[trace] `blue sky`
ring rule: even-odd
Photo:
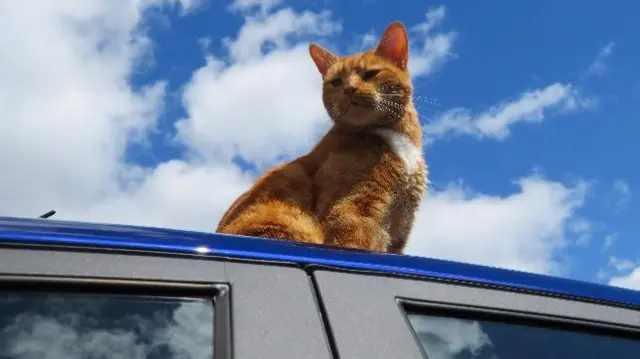
[[[49,7],[34,9],[16,2],[0,18],[17,36],[0,36],[0,46],[15,48],[14,53],[0,57],[0,102],[13,120],[0,124],[0,138],[4,151],[19,154],[11,158],[0,156],[1,166],[17,169],[11,178],[0,179],[0,213],[28,217],[55,207],[60,218],[183,228],[210,231],[233,198],[248,186],[255,175],[276,162],[305,152],[329,125],[320,102],[319,76],[305,50],[309,41],[317,41],[341,54],[372,45],[388,21],[399,19],[409,28],[412,47],[410,59],[418,108],[423,122],[431,184],[411,240],[410,253],[552,274],[640,288],[640,253],[634,236],[640,225],[634,193],[640,174],[633,155],[640,147],[635,139],[640,111],[640,50],[634,17],[640,4],[628,0],[609,7],[605,1],[467,2],[435,3],[404,1],[314,1],[238,0],[234,2],[179,0],[152,0],[143,3],[63,0]]]

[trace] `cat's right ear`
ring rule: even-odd
[[[319,72],[324,76],[329,67],[337,60],[337,56],[320,46],[313,43],[309,45],[309,52]]]
[[[403,24],[399,21],[392,21],[386,28],[375,50],[376,54],[386,58],[394,63],[403,70],[407,69],[409,47],[407,31]]]

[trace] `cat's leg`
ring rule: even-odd
[[[333,205],[323,223],[325,238],[325,243],[339,246],[384,252],[390,244],[390,236],[382,225],[386,210],[392,198],[390,191],[372,179],[356,185],[353,191]]]
[[[386,252],[397,254],[403,254],[405,248],[415,220],[416,214],[413,210],[412,212],[405,212],[401,216],[399,212],[395,220],[392,224],[393,227],[391,231],[391,239],[388,247]],[[418,201],[415,208],[417,209]]]
[[[398,218],[398,221],[394,223],[395,227],[392,231],[393,234],[389,245],[387,249],[389,253],[399,254],[403,254],[403,252],[408,240],[408,238],[412,229],[415,218],[415,214],[408,214],[402,218]]]
[[[426,177],[427,173],[424,161],[420,162],[418,171],[407,178],[407,182],[402,192],[395,198],[398,203],[394,206],[390,221],[390,228],[391,242],[388,248],[388,252],[398,254],[402,254],[405,247],[414,224],[415,218],[426,189]]]

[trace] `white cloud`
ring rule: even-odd
[[[99,197],[115,192],[127,141],[138,139],[154,122],[162,107],[164,84],[158,81],[141,90],[134,90],[127,83],[134,67],[144,66],[149,50],[150,41],[141,30],[142,14],[146,9],[174,3],[167,1],[148,1],[144,2],[116,1],[62,0],[35,4],[31,1],[5,2],[0,15],[3,30],[0,34],[0,47],[8,50],[0,58],[0,106],[3,110],[3,119],[0,123],[0,166],[5,174],[0,177],[0,211],[7,214],[32,216],[51,207],[80,208]]]
[[[80,218],[91,221],[107,221],[117,223],[132,223],[140,225],[152,225],[212,231],[228,205],[243,191],[249,186],[252,180],[247,174],[243,174],[237,166],[218,164],[204,164],[174,160],[160,164],[150,171],[137,174],[128,186],[117,193],[94,203],[87,210],[62,213],[65,217]]]
[[[564,111],[587,105],[576,90],[569,84],[554,83],[544,88],[524,92],[516,99],[498,104],[479,114],[473,114],[470,110],[463,108],[457,108],[449,110],[442,114],[434,121],[422,127],[428,143],[450,134],[465,134],[474,136],[478,138],[490,138],[501,140],[509,136],[511,127],[518,123],[534,123],[543,121],[550,111]]]
[[[637,267],[640,262],[615,256],[609,256],[606,268],[600,268],[595,277],[600,281],[606,282],[609,281],[609,284],[624,287],[628,287],[633,286],[635,281],[640,279],[632,270]],[[610,234],[605,237],[604,249],[609,249],[609,248],[617,236],[613,234]],[[637,283],[638,288],[640,289],[640,283]]]
[[[615,45],[614,41],[610,41],[603,47],[597,55],[593,62],[589,65],[583,76],[585,77],[596,76],[600,76],[607,72],[608,68],[607,66],[607,62],[612,55]]]
[[[181,15],[187,15],[195,11],[210,0],[160,0],[166,2],[166,3],[174,6],[179,9]],[[148,2],[149,1],[153,2],[159,0],[143,0]]]
[[[280,157],[308,150],[310,144],[319,137],[319,131],[329,126],[329,120],[321,100],[321,79],[310,58],[306,43],[290,47],[281,42],[288,34],[309,35],[327,34],[339,30],[339,24],[331,20],[328,13],[295,13],[290,9],[283,9],[261,20],[245,24],[235,41],[228,43],[231,56],[240,61],[227,66],[217,59],[210,57],[207,65],[197,70],[185,90],[183,100],[189,117],[177,123],[180,140],[187,144],[197,155],[210,161],[216,160],[229,162],[236,154],[249,161],[262,165],[276,160]],[[277,47],[264,56],[260,51],[262,44],[268,40],[274,41]],[[266,32],[258,31],[265,28],[272,29]]]
[[[602,275],[602,279],[609,278],[609,284],[614,286],[640,290],[640,269],[639,262],[614,256],[609,256],[608,266],[612,267],[617,274],[612,276],[610,272],[605,270],[601,270]]]
[[[261,12],[259,13],[265,14],[278,6],[282,3],[282,0],[234,0],[230,6],[231,10],[249,12],[255,10],[256,8]]]
[[[341,23],[331,20],[331,14],[328,10],[318,13],[307,11],[298,13],[290,8],[285,8],[266,16],[256,18],[246,17],[246,22],[240,30],[235,40],[225,39],[231,59],[235,62],[246,62],[264,55],[263,48],[267,45],[272,45],[280,50],[288,47],[287,38],[294,35],[300,36],[307,35],[326,36],[341,30]]]
[[[612,277],[609,281],[609,285],[625,288],[640,290],[640,266],[638,266],[629,273],[627,275],[617,276]]]
[[[446,15],[446,7],[440,6],[435,8],[430,8],[425,15],[425,21],[412,27],[411,30],[410,39],[412,44],[409,63],[409,70],[413,78],[414,77],[429,75],[437,70],[446,62],[455,56],[452,50],[453,44],[457,36],[456,32],[452,31],[441,33],[434,33],[434,28],[440,25]]]
[[[449,259],[540,273],[557,273],[562,265],[556,262],[554,255],[566,245],[565,236],[569,230],[568,224],[574,217],[575,211],[583,205],[588,185],[582,181],[574,186],[568,186],[559,182],[547,181],[535,175],[519,179],[519,191],[506,196],[500,196],[472,193],[457,185],[450,186],[442,190],[432,190],[425,198],[419,211],[407,250],[407,254]]]
[[[371,32],[370,32],[363,35],[362,40],[361,47],[362,49],[371,47],[375,45],[377,41],[377,39],[373,33]]]
[[[364,51],[368,49],[372,48],[377,44],[378,38],[374,30],[370,30],[370,31],[361,35],[356,36],[356,44],[349,47],[348,52],[357,52]]]
[[[428,34],[430,32],[438,25],[443,21],[446,15],[446,7],[442,5],[434,8],[431,8],[426,12],[425,17],[425,22],[413,26],[413,30],[424,34]]]

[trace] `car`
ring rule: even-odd
[[[147,227],[23,218],[0,217],[0,309],[0,358],[84,358],[279,359],[391,359],[498,358],[502,359],[579,358],[640,358],[640,292],[605,285],[437,259],[354,250],[260,238]]]

